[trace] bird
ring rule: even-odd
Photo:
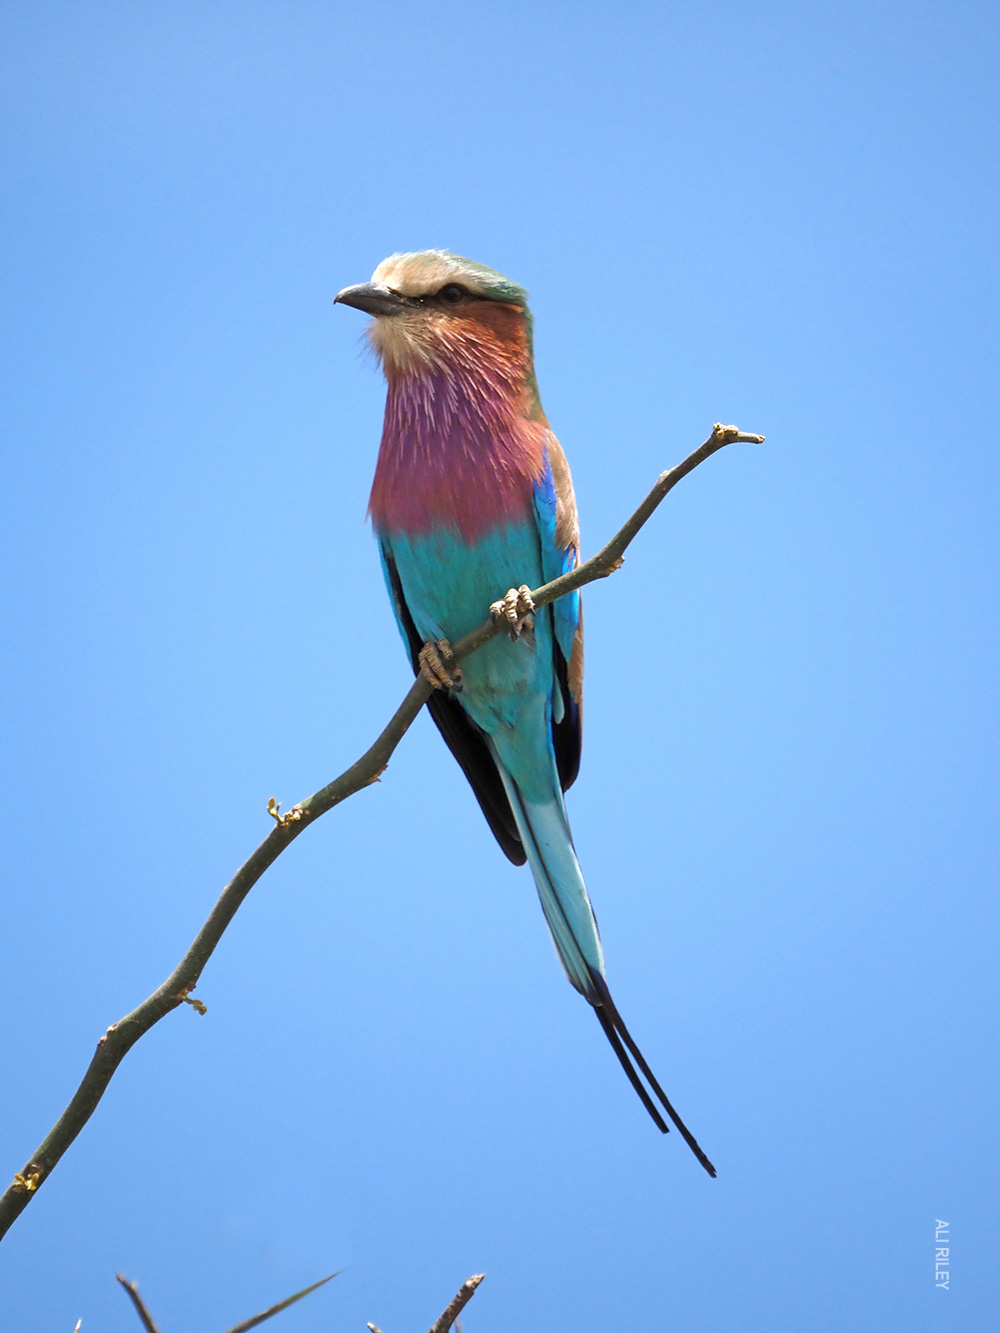
[[[666,1113],[711,1177],[716,1170],[676,1112],[631,1036],[609,992],[600,932],[572,840],[564,799],[580,765],[583,668],[583,631],[579,590],[537,609],[529,591],[577,566],[580,546],[576,503],[567,459],[543,412],[534,368],[533,321],[525,289],[493,269],[443,249],[393,254],[377,265],[372,280],[343,288],[334,301],[374,316],[367,332],[388,384],[384,420],[369,508],[389,596],[412,667],[434,687],[427,704],[433,720],[460,765],[503,852],[517,866],[528,861],[558,958],[569,981],[589,1002],[628,1079],[658,1129],[667,1134]],[[508,634],[495,637],[458,664],[450,644],[485,620],[487,609]]]

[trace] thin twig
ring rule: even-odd
[[[253,1328],[307,1296],[339,1274],[334,1273],[313,1284],[257,1315],[229,1329],[226,1333],[244,1333]]]
[[[121,1274],[117,1274],[116,1278],[128,1295],[147,1333],[159,1333],[157,1327],[140,1296],[136,1284],[128,1280]]]
[[[449,1333],[465,1306],[471,1298],[486,1275],[482,1273],[470,1277],[462,1286],[450,1304],[430,1330],[429,1333]]]
[[[245,1333],[315,1291],[338,1274],[334,1273],[302,1290],[268,1309],[229,1329],[226,1333]],[[147,1333],[158,1333],[157,1328],[138,1292],[137,1285],[129,1281],[119,1273],[117,1279],[129,1296]]]
[[[187,998],[196,985],[207,962],[248,893],[274,861],[307,826],[341,802],[378,779],[400,741],[430,695],[431,687],[422,676],[417,678],[387,726],[366,753],[335,780],[281,815],[272,801],[269,806],[276,825],[224,889],[195,940],[168,979],[133,1011],[107,1029],[75,1094],[45,1140],[0,1199],[0,1239],[28,1204],[91,1116],[124,1056],[143,1035]],[[662,474],[641,504],[618,532],[593,558],[530,593],[536,607],[541,607],[619,568],[626,548],[672,488],[703,461],[730,443],[763,443],[763,437],[716,424],[710,437],[681,463]],[[501,632],[491,618],[453,644],[456,659],[461,660]]]
[[[460,1314],[484,1278],[486,1274],[477,1274],[466,1280],[453,1300],[432,1327],[429,1333],[450,1333],[453,1327],[460,1333],[461,1329]],[[369,1321],[367,1327],[371,1333],[382,1333],[381,1328]],[[229,1333],[237,1333],[236,1329]]]

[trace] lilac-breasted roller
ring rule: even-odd
[[[335,300],[375,316],[369,333],[388,385],[384,427],[369,507],[396,618],[414,668],[436,687],[428,703],[432,717],[466,775],[500,847],[514,864],[529,862],[558,957],[571,984],[589,1000],[618,1059],[654,1122],[667,1133],[659,1102],[711,1176],[715,1170],[677,1115],[625,1026],[608,990],[599,930],[571,838],[563,794],[576,777],[580,761],[583,642],[579,592],[536,611],[527,592],[576,565],[580,549],[575,498],[566,458],[542,411],[533,365],[532,322],[525,290],[493,270],[442,250],[393,255],[378,266],[371,281],[341,290]],[[490,609],[511,628],[456,665],[449,644],[481,623]]]

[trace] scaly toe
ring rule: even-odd
[[[521,621],[525,620],[534,613],[535,607],[530,590],[527,585],[522,584],[517,590],[517,598],[516,602],[517,618]]]
[[[462,687],[462,675],[461,668],[455,658],[451,643],[446,639],[425,642],[418,655],[418,661],[421,674],[433,688],[460,691]]]
[[[516,623],[516,593],[515,589],[510,589],[505,596],[492,604],[490,608],[491,618],[499,628],[508,628],[511,624]]]
[[[517,589],[511,588],[502,599],[492,604],[490,608],[491,617],[495,624],[508,630],[511,639],[516,641],[521,635],[523,629],[533,627],[533,619],[534,605],[529,587],[523,584]]]

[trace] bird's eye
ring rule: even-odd
[[[456,305],[463,301],[467,293],[465,289],[460,285],[452,283],[444,286],[438,293],[438,297],[447,304]]]

